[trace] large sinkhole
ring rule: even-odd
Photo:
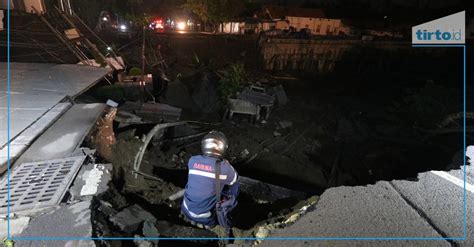
[[[114,131],[117,140],[111,160],[114,166],[114,181],[111,190],[95,199],[95,236],[133,236],[141,234],[141,229],[125,232],[110,221],[108,217],[131,205],[136,204],[156,217],[160,237],[216,237],[218,233],[195,228],[180,218],[180,199],[170,201],[168,197],[184,187],[187,179],[187,161],[193,155],[200,154],[200,133],[215,129],[225,132],[229,140],[229,149],[226,157],[234,166],[242,177],[249,179],[239,198],[239,203],[233,215],[236,237],[254,237],[258,227],[274,223],[283,222],[294,212],[324,192],[327,188],[341,186],[362,186],[383,180],[404,179],[414,180],[421,171],[454,169],[462,165],[463,146],[462,91],[456,86],[449,83],[455,79],[441,76],[437,79],[415,78],[404,80],[394,77],[383,82],[373,79],[348,83],[333,83],[350,79],[328,76],[317,80],[282,82],[290,101],[286,105],[272,109],[270,117],[264,121],[253,121],[244,115],[235,115],[231,120],[227,119],[221,123],[221,113],[214,115],[199,114],[190,109],[183,109],[182,119],[193,121],[179,127],[171,127],[156,135],[146,147],[140,168],[140,174],[132,173],[132,165],[143,139],[157,122],[126,124],[115,122]],[[196,240],[193,245],[207,245],[216,243]],[[176,242],[164,242],[163,245],[180,245]],[[472,124],[468,113],[467,126]],[[473,142],[467,135],[467,144]]]

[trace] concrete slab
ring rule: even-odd
[[[474,184],[474,166],[470,165],[466,165],[466,181],[471,184]],[[449,175],[450,174],[461,180],[464,180],[464,169],[462,168],[460,169],[449,171]]]
[[[85,66],[81,65],[61,64],[31,63],[10,63],[10,113],[12,118],[10,124],[10,138],[12,139],[16,136],[37,119],[67,96],[75,97],[88,88],[111,71],[110,69]],[[7,128],[7,105],[8,101],[7,92],[7,63],[0,63],[0,131],[4,132]],[[7,135],[3,134],[0,137],[0,147],[4,146],[7,142]]]
[[[432,172],[419,174],[418,181],[392,181],[393,186],[402,193],[404,197],[426,216],[433,225],[447,237],[456,238],[462,238],[464,235],[464,196],[463,187],[459,186]],[[474,198],[474,194],[468,191],[466,194],[468,219],[467,224],[467,231],[468,239],[465,241],[456,241],[459,246],[474,246],[474,232],[473,223],[469,216],[474,215],[474,209],[471,204]],[[456,177],[462,178],[462,170],[456,170],[444,173]]]
[[[24,122],[25,124],[24,128],[15,138],[11,139],[10,144],[10,164],[12,164],[26,149],[39,135],[43,133],[46,129],[50,125],[71,106],[71,103],[59,103],[45,113],[44,112],[40,113],[45,115],[43,115],[38,118],[33,124],[30,120],[22,120],[20,121],[12,119],[12,123]],[[7,168],[7,158],[8,146],[4,145],[0,150],[0,174],[4,172]],[[30,126],[26,126],[27,123]]]
[[[396,190],[387,182],[379,182],[374,185],[351,187],[339,187],[329,189],[322,194],[315,210],[308,213],[292,225],[282,229],[275,230],[269,237],[320,237],[324,238],[345,237],[355,238],[360,237],[372,238],[377,237],[385,238],[408,237],[443,238],[440,234],[408,204],[404,200]],[[409,245],[426,246],[450,246],[449,242],[443,240],[439,241],[341,241],[334,242],[328,241],[269,241],[263,241],[262,246],[326,246],[330,245],[345,246],[405,246]]]
[[[118,213],[110,217],[110,221],[119,227],[123,232],[131,233],[137,230],[141,223],[145,221],[156,222],[156,218],[153,215],[146,211],[138,205],[134,203],[134,205],[128,207],[124,209]]]
[[[63,115],[36,140],[18,159],[15,163],[21,163],[67,157],[73,154],[74,150],[81,144],[84,138],[95,124],[96,120],[101,114],[105,108],[105,104],[77,104],[73,106]]]
[[[30,220],[30,218],[28,217],[17,217],[19,218],[14,218],[10,219],[10,236],[14,237],[18,235],[27,227]],[[7,237],[8,231],[8,220],[6,219],[0,219],[0,239],[3,239]]]
[[[17,236],[18,238],[39,237],[51,237],[74,238],[90,238],[92,235],[91,210],[90,212],[91,201],[84,201],[69,205],[62,206],[55,210],[49,213],[41,215],[32,219],[26,229],[22,233]],[[94,241],[80,240],[70,240],[69,241],[57,240],[53,241],[37,240],[32,241],[20,240],[15,242],[15,246],[95,246]]]

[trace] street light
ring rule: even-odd
[[[177,25],[177,29],[180,30],[185,30],[186,28],[186,22],[178,22]]]

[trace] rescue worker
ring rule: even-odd
[[[223,158],[225,152],[228,146],[227,139],[222,132],[215,131],[211,131],[202,138],[201,145],[202,155],[192,156],[188,163],[188,181],[185,189],[184,198],[182,203],[181,210],[187,220],[198,227],[209,229],[218,224],[225,228],[229,235],[232,225],[229,213],[234,209],[237,204],[237,198],[239,191],[238,174],[229,162]]]

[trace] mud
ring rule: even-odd
[[[129,139],[119,139],[113,149],[113,155],[112,162],[114,166],[114,180],[119,189],[124,193],[136,193],[150,202],[156,204],[161,202],[181,189],[169,182],[154,180],[139,174],[133,173],[133,163],[137,152],[142,144],[141,140],[137,138],[131,138]],[[152,163],[156,162],[152,152],[145,152],[140,171],[145,174],[153,175],[153,168]]]
[[[198,238],[223,236],[223,230],[219,227],[209,230],[198,229],[192,226],[180,217],[180,199],[173,201],[168,200],[169,196],[184,188],[187,180],[187,161],[191,155],[200,153],[197,139],[190,139],[183,143],[166,144],[158,141],[149,145],[145,154],[139,171],[148,176],[132,173],[135,155],[142,144],[142,140],[139,135],[117,135],[117,141],[112,150],[112,162],[114,166],[114,177],[111,189],[102,195],[94,199],[94,232],[97,237],[124,237],[143,236],[141,229],[131,233],[123,232],[109,220],[110,215],[113,215],[130,205],[137,204],[155,217],[157,221],[154,225],[158,230],[160,237]],[[296,196],[273,200],[270,192],[267,187],[258,188],[258,184],[253,186],[251,191],[242,191],[239,197],[239,205],[233,213],[234,224],[233,233],[235,237],[256,237],[264,228],[281,227],[295,214],[301,213],[301,206],[309,203],[304,197]],[[229,153],[229,158],[238,163],[242,157],[232,155],[241,154],[240,146],[254,147],[256,151],[261,145],[240,142]],[[192,241],[191,245],[204,246],[220,245],[219,241]],[[173,246],[180,246],[180,242],[173,241],[162,244]],[[149,128],[141,126],[143,129],[137,128],[134,133],[146,132]],[[127,246],[134,243],[120,243],[116,242],[115,245]],[[256,142],[267,136],[265,134],[260,137],[255,137]],[[104,242],[100,245],[114,246],[114,244]],[[317,201],[317,197],[309,201],[313,202]],[[229,138],[234,138],[231,132]],[[278,186],[282,183],[274,183]],[[245,242],[237,242],[242,245]],[[224,126],[221,130],[226,130]],[[236,169],[240,169],[236,164]]]
[[[182,78],[171,83],[166,102],[175,102],[184,109],[180,119],[196,121],[212,122],[212,125],[195,127],[196,132],[216,129],[225,132],[230,142],[227,158],[242,176],[305,193],[305,198],[291,197],[268,201],[268,195],[260,195],[251,190],[243,191],[239,198],[239,204],[234,213],[234,237],[265,237],[272,229],[285,226],[296,220],[316,203],[319,195],[327,188],[344,185],[367,185],[381,180],[412,179],[420,172],[434,169],[443,171],[449,163],[451,168],[457,168],[451,158],[460,150],[461,133],[456,132],[440,135],[432,134],[448,113],[457,112],[461,105],[454,97],[459,93],[452,83],[453,78],[443,75],[437,76],[430,74],[409,76],[402,78],[398,75],[379,74],[356,76],[352,74],[329,75],[310,79],[284,80],[257,73],[251,77],[270,85],[282,83],[289,99],[288,105],[273,108],[268,120],[251,123],[247,117],[237,115],[221,124],[224,104],[216,101],[213,110],[205,113],[202,105],[197,106],[195,101],[206,95],[206,85],[198,82],[215,83],[211,77],[203,78],[201,70],[178,63],[173,72],[184,71]],[[187,237],[222,236],[222,229],[198,230],[180,218],[180,200],[171,201],[166,198],[185,187],[187,179],[187,160],[193,155],[199,154],[199,138],[177,142],[168,142],[161,139],[153,140],[147,148],[140,169],[141,174],[132,173],[134,157],[141,144],[141,139],[154,125],[120,127],[114,126],[117,141],[112,150],[112,162],[114,166],[114,183],[111,190],[97,199],[96,232],[97,236],[142,236],[144,232],[123,233],[108,221],[108,214],[113,214],[129,205],[138,204],[157,219],[155,226],[163,237]],[[218,245],[222,243],[195,241],[191,242],[160,242],[160,245],[193,245],[197,246]],[[171,138],[186,135],[173,130],[160,137]],[[100,210],[101,200],[112,204],[113,211]],[[429,77],[435,77],[439,80],[433,84]],[[264,186],[255,190],[266,192]],[[439,100],[445,107],[440,108]]]
[[[96,148],[99,155],[109,161],[112,159],[112,147],[116,141],[115,135],[113,129],[113,122],[117,112],[116,108],[107,107],[104,115],[97,122],[93,132],[89,136],[90,144],[93,148]]]
[[[291,101],[285,106],[273,109],[269,119],[264,122],[251,123],[247,117],[236,116],[230,121],[217,125],[195,127],[196,132],[216,129],[225,132],[230,142],[227,157],[241,175],[264,182],[307,193],[307,198],[290,197],[277,200],[270,200],[251,191],[243,191],[239,197],[239,204],[233,214],[235,226],[233,230],[235,237],[265,237],[272,229],[290,224],[309,209],[317,202],[317,197],[308,197],[321,194],[326,188],[341,185],[364,185],[381,179],[408,178],[415,176],[420,171],[448,164],[452,149],[443,149],[436,140],[425,144],[422,139],[408,140],[396,135],[402,130],[400,126],[386,122],[380,127],[376,127],[378,119],[373,119],[373,112],[342,108],[326,95],[320,94],[316,97],[303,91],[309,91],[306,85],[285,85]],[[115,213],[126,206],[136,203],[156,217],[157,221],[155,225],[162,237],[197,237],[222,236],[222,229],[198,230],[180,218],[180,199],[171,202],[166,198],[184,188],[187,180],[187,160],[192,156],[200,153],[199,138],[186,140],[178,143],[168,142],[158,139],[151,142],[146,151],[139,171],[147,176],[131,172],[135,155],[142,144],[142,138],[154,125],[144,125],[128,127],[117,132],[117,141],[112,150],[112,162],[114,166],[114,188],[102,197],[97,198],[96,231],[97,236],[141,236],[142,232],[124,233],[107,220],[107,214],[98,209],[102,201],[112,204],[113,211],[108,214]],[[159,138],[173,138],[183,132],[173,129]],[[191,244],[198,246],[217,245],[221,243],[196,241]],[[429,160],[430,167],[421,166],[423,160]],[[419,156],[434,150],[438,151],[428,156]],[[376,106],[369,109],[373,111],[378,110]],[[387,139],[399,141],[388,142]],[[334,91],[342,92],[335,87]],[[171,245],[180,244],[167,242]]]

